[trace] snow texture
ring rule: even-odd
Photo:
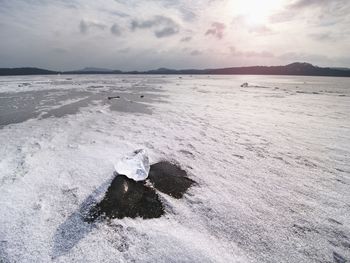
[[[0,77],[0,178],[0,262],[347,262],[350,257],[350,78],[269,76],[123,76],[90,75],[83,76],[44,76]],[[147,150],[150,163],[166,160],[177,161],[196,183],[180,200],[159,192],[166,211],[165,215],[157,219],[126,218],[88,224],[81,217],[93,204],[100,201],[112,180],[115,160],[139,148]],[[107,100],[107,96],[120,96],[120,99]],[[239,87],[244,82],[250,83],[248,87]]]

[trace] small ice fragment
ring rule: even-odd
[[[125,156],[119,161],[115,164],[115,169],[118,174],[121,174],[127,176],[127,177],[136,181],[140,181],[145,180],[148,176],[150,168],[149,159],[145,150],[143,149],[138,149],[131,154]]]

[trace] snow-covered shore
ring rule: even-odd
[[[251,76],[90,76],[60,76],[14,77],[0,77],[0,121],[7,120],[0,128],[0,262],[252,262],[337,262],[350,257],[350,78],[338,78]],[[160,193],[167,215],[157,219],[118,219],[89,226],[80,221],[77,212],[86,199],[92,195],[99,199],[113,177],[113,163],[125,154],[140,148],[147,149],[151,164],[164,159],[176,161],[199,184],[190,189],[182,200]],[[27,114],[26,118],[18,120],[9,114],[17,109],[16,115]],[[109,101],[105,98],[116,93],[121,98]],[[62,238],[61,231],[68,231],[67,238]],[[239,87],[244,82],[250,83],[249,87]]]

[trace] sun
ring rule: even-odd
[[[242,16],[247,24],[252,25],[257,25],[264,24],[268,23],[269,16],[273,14],[274,11],[278,9],[282,6],[283,0],[232,0],[231,7],[235,15]]]

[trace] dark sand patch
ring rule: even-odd
[[[151,167],[148,178],[153,184],[156,189],[177,199],[182,198],[184,194],[195,182],[191,179],[187,177],[187,173],[177,165],[171,163],[166,161],[164,161],[151,165]]]
[[[137,182],[122,175],[117,175],[112,182],[107,191],[102,201],[92,208],[87,219],[88,222],[92,222],[100,217],[113,219],[118,218],[130,217],[131,218],[141,217],[145,219],[154,218],[158,218],[164,214],[164,208],[153,188],[145,186],[145,182]]]
[[[109,219],[129,217],[132,218],[140,217],[144,219],[157,218],[161,217],[165,212],[164,207],[155,189],[178,199],[182,198],[184,193],[196,182],[187,177],[187,173],[178,166],[167,161],[163,161],[158,163],[151,165],[149,175],[147,180],[138,182],[128,178],[124,175],[116,174],[104,197],[101,202],[93,206],[87,216],[85,216],[85,221],[91,223],[98,219]],[[153,187],[148,184],[148,180],[152,183]]]

